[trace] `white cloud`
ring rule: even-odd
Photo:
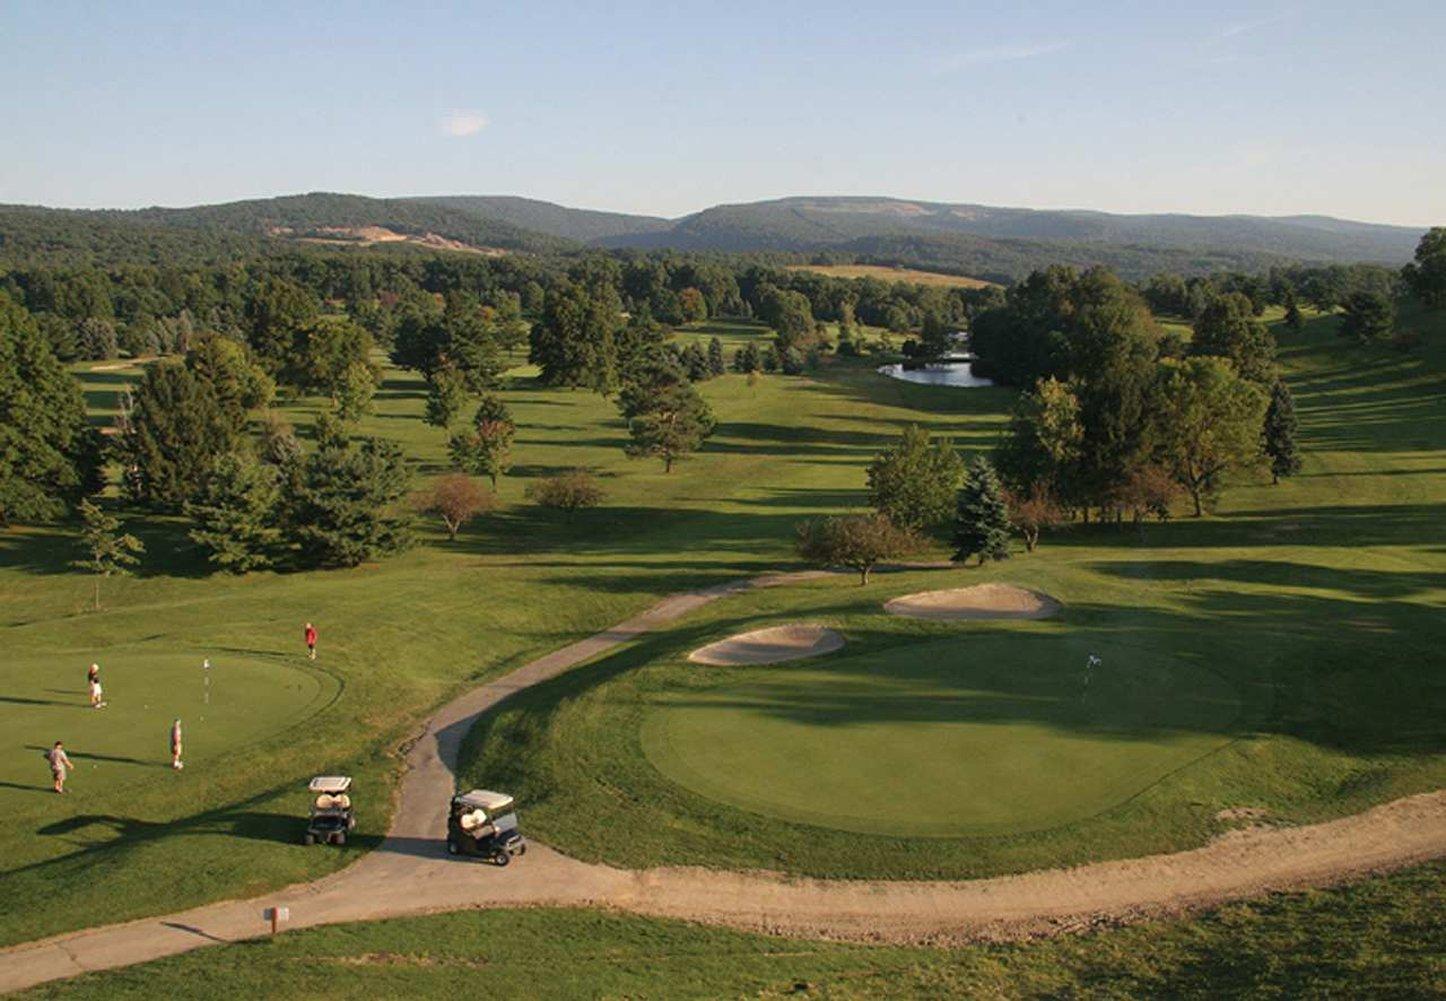
[[[466,137],[474,135],[483,130],[489,123],[487,116],[481,112],[473,111],[453,111],[444,117],[440,125],[442,133],[451,137]]]
[[[1218,38],[1225,39],[1233,38],[1279,24],[1287,20],[1293,12],[1289,10],[1274,14],[1230,24],[1221,29]]]
[[[1060,41],[1051,43],[1024,45],[1008,45],[975,49],[941,60],[937,67],[940,72],[950,72],[988,64],[1035,58],[1067,50],[1073,46],[1073,41]]]

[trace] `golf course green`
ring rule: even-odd
[[[716,688],[662,696],[644,719],[641,744],[650,762],[670,779],[698,793],[757,813],[859,833],[943,837],[1038,830],[1098,814],[1228,743],[1242,705],[1231,684],[1210,670],[1122,646],[1100,648],[1107,665],[1087,675],[1084,664],[1093,649],[1074,635],[982,635],[902,645],[871,655],[841,656],[768,668],[728,668]]]

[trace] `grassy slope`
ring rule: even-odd
[[[996,283],[966,276],[899,267],[890,267],[879,265],[794,265],[789,270],[800,270],[831,277],[855,279],[868,277],[887,282],[902,282],[932,286],[975,288],[984,288]]]
[[[428,528],[419,549],[354,571],[210,577],[179,522],[131,519],[152,554],[139,578],[106,583],[106,611],[87,614],[90,580],[68,569],[75,542],[71,529],[11,530],[0,540],[0,731],[8,735],[0,805],[0,941],[16,941],[104,920],[118,920],[322,875],[374,842],[384,830],[397,747],[431,706],[474,682],[620,619],[666,593],[774,566],[788,559],[792,525],[804,513],[854,502],[858,458],[884,443],[919,406],[939,412],[922,417],[978,443],[994,426],[1004,393],[971,398],[966,413],[958,397],[881,380],[861,365],[825,382],[765,377],[753,386],[732,375],[704,386],[725,425],[704,453],[665,476],[660,465],[623,456],[624,432],[612,404],[590,393],[539,389],[523,373],[505,395],[521,423],[512,475],[501,482],[506,511],[468,528],[453,545]],[[343,687],[342,697],[320,715],[177,776],[149,765],[164,758],[163,732],[144,724],[102,753],[138,760],[95,768],[64,800],[47,792],[48,774],[31,744],[58,738],[85,755],[90,716],[30,734],[38,709],[26,699],[63,699],[90,660],[101,661],[117,708],[138,702],[121,657],[152,650],[194,665],[203,656],[244,656],[299,667],[300,625],[309,618],[321,628],[321,669]],[[357,774],[362,835],[344,851],[307,851],[296,843],[308,775],[337,769]],[[444,434],[421,423],[421,382],[392,371],[365,428],[403,441],[424,476],[442,469]],[[522,504],[527,478],[575,466],[596,468],[610,495],[606,506],[565,523]],[[134,370],[110,369],[86,374],[88,397],[98,413],[109,410]],[[733,343],[764,336],[760,327],[708,327]],[[302,426],[319,403],[303,400],[287,407]],[[163,900],[149,892],[160,881],[168,887]]]
[[[474,912],[304,931],[272,940],[218,948],[37,989],[26,998],[451,998],[482,990],[489,996],[540,998],[612,997],[695,998],[753,997],[906,998],[1342,997],[1419,998],[1445,993],[1446,926],[1438,920],[1446,901],[1446,868],[1436,865],[1338,890],[1281,896],[1227,907],[1197,920],[1156,923],[1023,945],[982,945],[953,950],[854,946],[764,937],[676,922],[646,920],[591,911],[506,911]]]
[[[1333,320],[1319,319],[1284,344],[1283,358],[1297,393],[1307,454],[1303,475],[1276,487],[1259,480],[1230,491],[1218,517],[1149,526],[1143,539],[1107,526],[1056,534],[1038,554],[981,570],[882,579],[865,592],[842,580],[752,595],[710,607],[679,627],[517,698],[474,733],[466,777],[504,783],[521,797],[532,832],[574,855],[629,865],[684,863],[853,876],[972,876],[1186,847],[1221,829],[1215,813],[1233,806],[1267,807],[1278,819],[1305,822],[1446,782],[1442,707],[1446,686],[1438,651],[1446,632],[1440,610],[1446,591],[1446,556],[1437,512],[1446,494],[1446,416],[1440,408],[1446,345],[1438,330],[1423,355],[1352,347],[1336,339]],[[1091,648],[1127,647],[1136,656],[1165,657],[1226,677],[1246,709],[1235,720],[1186,731],[1217,742],[1188,766],[1122,794],[1085,819],[1059,824],[1059,802],[1047,802],[1009,831],[966,838],[871,837],[798,822],[806,811],[845,813],[828,805],[830,790],[846,789],[850,777],[824,754],[789,787],[818,783],[809,803],[777,804],[778,790],[756,790],[751,812],[688,789],[707,787],[707,775],[679,784],[664,778],[647,756],[648,719],[657,703],[714,706],[713,727],[729,704],[734,726],[763,735],[779,725],[891,725],[900,739],[931,747],[869,667],[868,653],[961,631],[967,636],[1058,634]],[[957,580],[1003,580],[1041,588],[1062,598],[1067,610],[1058,623],[945,626],[901,623],[875,614],[888,596]],[[792,618],[831,622],[848,632],[862,656],[770,670],[770,690],[760,698],[757,672],[701,671],[681,659],[695,645],[744,629]],[[1080,727],[1021,702],[1007,674],[978,691],[974,673],[941,679],[936,658],[896,662],[888,680],[936,686],[1021,744],[1079,736]],[[835,502],[856,502],[868,444],[815,431],[802,440],[851,466],[853,487]],[[749,782],[734,776],[710,791],[744,802]],[[1074,761],[1051,779],[1059,800],[1069,800]],[[994,407],[991,396],[966,393],[960,406]]]

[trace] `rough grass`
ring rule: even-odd
[[[1273,897],[1226,907],[1195,920],[1162,922],[1028,944],[984,945],[952,950],[857,946],[765,937],[673,921],[648,920],[592,911],[486,911],[307,930],[269,940],[216,948],[35,989],[21,997],[58,999],[245,998],[452,998],[477,994],[520,998],[641,997],[662,999],[815,997],[832,998],[1003,998],[1440,997],[1446,990],[1446,926],[1439,919],[1446,902],[1446,868],[1435,865],[1346,888]]]

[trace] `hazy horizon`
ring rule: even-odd
[[[1368,10],[1354,5],[1244,4],[1165,10],[1039,4],[1022,10],[914,4],[842,16],[822,4],[625,6],[604,11],[567,4],[488,12],[449,3],[414,12],[359,4],[343,14],[263,2],[232,12],[157,2],[124,9],[65,3],[0,12],[0,80],[19,95],[6,122],[10,155],[0,161],[0,202],[79,208],[180,207],[324,190],[384,197],[501,192],[582,208],[675,218],[712,206],[793,196],[880,196],[924,201],[1139,214],[1324,216],[1421,228],[1446,217],[1446,131],[1429,126],[1446,100],[1446,73],[1435,51],[1446,9],[1424,2],[1398,2]]]

